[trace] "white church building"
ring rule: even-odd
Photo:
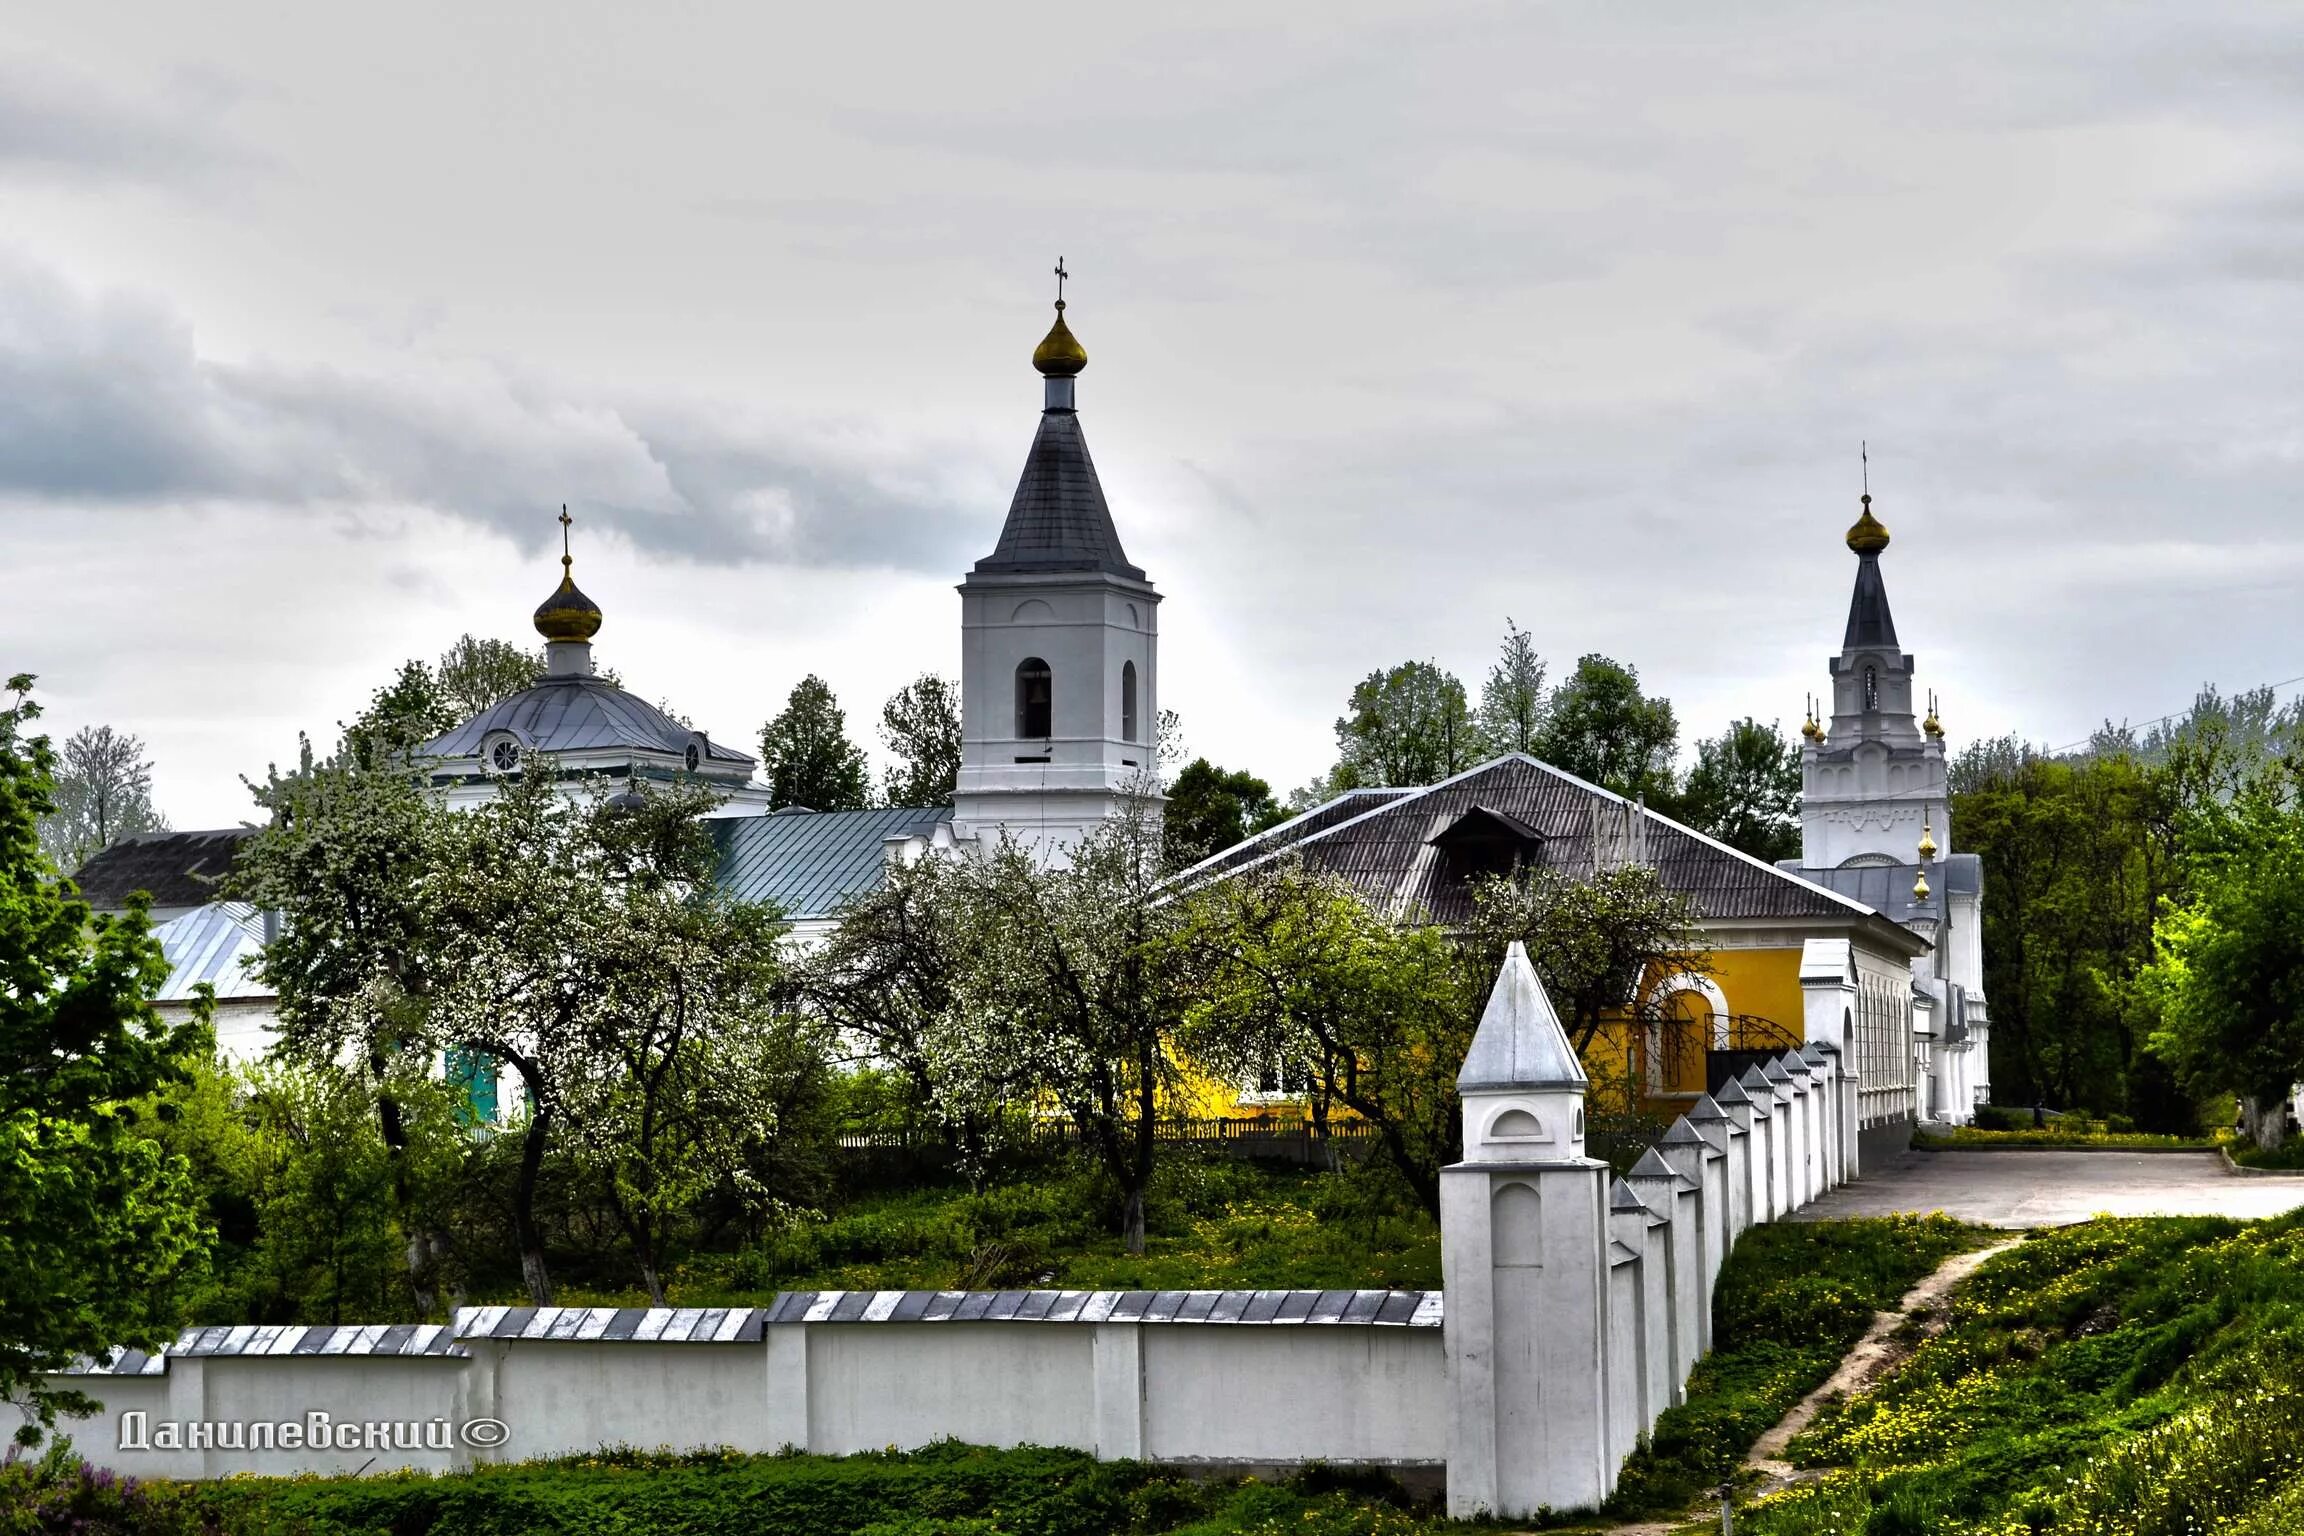
[[[1859,563],[1841,650],[1829,660],[1829,727],[1811,715],[1803,726],[1802,854],[1779,867],[1862,902],[1929,941],[1928,952],[1913,959],[1915,1111],[1921,1123],[1968,1123],[1990,1092],[1989,1025],[1983,976],[1981,859],[1953,851],[1945,738],[1932,698],[1923,719],[1916,714],[1916,658],[1900,646],[1880,566],[1891,535],[1874,515],[1868,491],[1846,541]]]

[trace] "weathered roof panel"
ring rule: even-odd
[[[490,734],[506,731],[534,750],[552,753],[609,750],[633,750],[681,756],[696,733],[662,711],[596,675],[551,677],[502,701],[425,744],[422,754],[439,759],[475,758]],[[751,769],[755,759],[706,737],[708,761],[729,769]]]
[[[719,850],[719,884],[728,893],[746,900],[773,903],[790,920],[830,917],[846,902],[878,888],[884,877],[886,839],[950,820],[950,809],[896,807],[834,812],[786,811],[762,817],[724,818],[709,823]]]
[[[122,838],[90,858],[72,875],[83,899],[100,912],[124,911],[130,895],[138,890],[150,893],[154,907],[201,906],[217,900],[213,882],[227,872],[241,844],[256,833],[254,827],[134,834]]]

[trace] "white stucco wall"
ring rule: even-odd
[[[1153,1460],[1292,1464],[1316,1458],[1336,1461],[1434,1463],[1446,1460],[1445,1354],[1439,1330],[1359,1327],[1217,1329],[1148,1324],[1142,1329],[1145,1451]]]

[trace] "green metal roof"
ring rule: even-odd
[[[758,817],[720,818],[709,823],[719,848],[719,882],[724,890],[742,899],[774,904],[790,920],[830,917],[845,902],[878,888],[882,880],[886,838],[927,828],[951,818],[950,808],[894,808],[830,812],[791,810]]]

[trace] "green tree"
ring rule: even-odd
[[[1696,760],[1676,805],[1687,824],[1755,857],[1772,862],[1798,856],[1801,846],[1799,809],[1802,787],[1801,757],[1775,722],[1764,728],[1750,717],[1731,722],[1721,736],[1696,743]]]
[[[1055,866],[1011,842],[963,865],[971,882],[973,963],[964,974],[965,1018],[972,1026],[954,1041],[963,1058],[955,1080],[978,1074],[1023,1087],[1025,1103],[1051,1101],[1063,1111],[1120,1197],[1119,1232],[1130,1254],[1144,1252],[1147,1199],[1156,1161],[1156,1125],[1182,1088],[1175,1048],[1196,953],[1183,940],[1191,904],[1163,890],[1157,831],[1145,806],[1103,822]]]
[[[480,714],[500,701],[534,686],[545,672],[542,654],[502,640],[478,637],[466,632],[442,654],[432,672],[437,695],[459,722]]]
[[[1347,881],[1287,860],[1204,890],[1193,920],[1207,975],[1190,1009],[1185,1048],[1194,1058],[1243,1081],[1277,1062],[1291,1063],[1308,1076],[1316,1121],[1331,1103],[1344,1105],[1376,1127],[1385,1155],[1425,1207],[1437,1214],[1440,1170],[1461,1151],[1455,1079],[1509,942],[1524,941],[1580,1052],[1586,1054],[1608,1019],[1643,1020],[1666,982],[1708,970],[1691,904],[1642,866],[1625,867],[1583,881],[1545,870],[1514,879],[1488,876],[1474,888],[1474,917],[1456,931],[1378,913]]]
[[[383,769],[406,762],[419,746],[456,726],[461,720],[442,693],[432,669],[418,659],[404,662],[390,683],[375,691],[367,707],[343,729],[343,751],[350,767]]]
[[[972,1182],[981,1182],[1004,1143],[1024,1090],[1017,1075],[999,1070],[1003,1063],[965,1045],[974,1036],[967,979],[979,926],[977,873],[957,860],[933,857],[889,865],[879,886],[847,902],[830,937],[795,967],[794,992],[843,1039],[860,1046],[864,1072],[886,1074],[906,1125],[937,1129]]]
[[[53,808],[54,755],[47,738],[22,731],[38,714],[28,674],[6,684],[14,699],[0,711],[0,1396],[28,1406],[27,1442],[60,1411],[91,1412],[86,1395],[50,1387],[43,1375],[120,1346],[156,1348],[174,1333],[181,1296],[199,1277],[209,1249],[187,1167],[157,1142],[135,1105],[181,1077],[209,1040],[209,1001],[203,997],[188,1023],[170,1026],[149,1001],[169,971],[140,906],[117,918],[92,917],[40,850],[36,826]]]
[[[257,974],[277,996],[275,1055],[316,1074],[355,1071],[374,1112],[390,1168],[391,1215],[406,1234],[410,1301],[425,1315],[440,1305],[441,1235],[426,1219],[420,1147],[412,1136],[411,1107],[402,1091],[404,1064],[412,1054],[420,1060],[436,953],[434,913],[450,812],[399,765],[407,733],[392,710],[374,710],[347,730],[341,751],[322,759],[305,739],[296,767],[250,786],[267,824],[241,847],[221,894],[282,915],[280,930],[265,947]]]
[[[951,804],[961,757],[961,719],[959,685],[934,673],[923,673],[892,696],[882,708],[880,731],[883,742],[899,761],[886,777],[885,802],[899,807],[933,807]]]
[[[864,752],[846,737],[844,716],[830,687],[819,677],[811,673],[793,688],[785,709],[763,727],[760,737],[762,770],[769,788],[772,808],[801,806],[820,811],[862,809],[869,796],[869,773]]]
[[[2168,1093],[2165,1074],[2141,1048],[2152,1027],[2148,999],[2132,983],[2151,958],[2152,914],[2180,887],[2184,814],[2173,804],[2174,775],[2124,752],[2099,758],[2051,759],[2000,741],[1975,745],[1954,764],[1951,815],[1961,847],[1980,856],[1983,880],[1982,933],[1986,993],[1991,1000],[1994,1090],[2002,1101],[2129,1112],[2161,1129],[2190,1119],[2188,1102]]]
[[[41,849],[60,871],[69,874],[94,855],[127,834],[168,831],[168,824],[152,804],[150,762],[140,738],[103,725],[82,728],[66,740],[55,768],[51,797],[54,809],[40,819]]]
[[[1309,1084],[1308,1109],[1323,1134],[1333,1105],[1341,1105],[1375,1127],[1385,1157],[1427,1211],[1438,1214],[1439,1170],[1458,1155],[1456,1077],[1476,1022],[1463,1012],[1457,952],[1441,929],[1392,921],[1369,906],[1347,882],[1291,859],[1206,889],[1195,914],[1194,940],[1207,958],[1207,978],[1189,1007],[1183,1047],[1194,1062],[1232,1081],[1251,1082],[1285,1065]]]
[[[1167,787],[1163,819],[1163,852],[1170,869],[1183,869],[1234,845],[1285,818],[1267,782],[1241,770],[1222,770],[1203,757],[1188,763]]]
[[[1506,634],[1482,687],[1477,722],[1483,751],[1490,755],[1536,752],[1547,704],[1545,689],[1546,663],[1535,651],[1532,637],[1508,618]]]
[[[1642,694],[1635,669],[1594,653],[1580,658],[1573,674],[1553,690],[1535,755],[1554,766],[1630,798],[1664,802],[1672,795],[1678,726],[1669,700]]]
[[[576,1022],[583,1055],[566,1066],[560,1093],[578,1163],[596,1180],[654,1305],[664,1306],[667,1251],[713,1198],[742,1207],[774,1206],[782,1193],[760,1178],[762,1152],[809,1130],[791,1111],[822,1099],[826,1044],[815,1021],[782,1008],[784,926],[774,909],[713,890],[714,845],[700,818],[710,799],[692,791],[652,794],[638,809],[589,814],[571,826],[582,862],[597,862],[606,875],[590,934],[569,922],[568,983],[588,994]]]
[[[1463,683],[1431,661],[1412,661],[1371,673],[1353,689],[1347,714],[1334,724],[1340,759],[1330,776],[1330,792],[1362,787],[1421,786],[1446,778],[1476,762],[1482,740],[1470,720]]]
[[[2165,912],[2156,928],[2157,957],[2144,976],[2160,1005],[2160,1025],[2149,1042],[2194,1093],[2233,1092],[2249,1103],[2258,1145],[2275,1148],[2282,1138],[2286,1101],[2295,1084],[2304,1080],[2304,811],[2285,790],[2261,781],[2244,790],[2230,806],[2205,815],[2190,900]]]

